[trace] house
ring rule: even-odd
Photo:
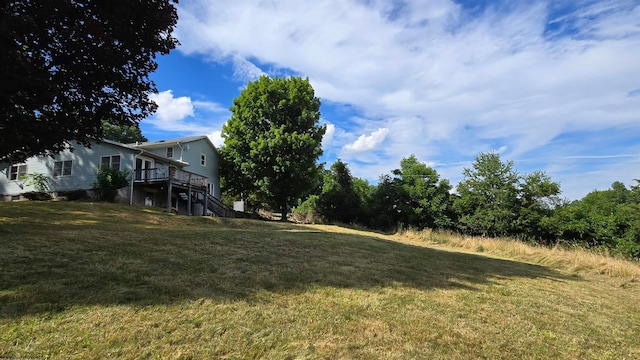
[[[90,190],[96,178],[95,169],[103,165],[107,165],[122,171],[127,170],[131,175],[131,185],[120,190],[120,201],[148,206],[162,207],[170,211],[186,215],[207,215],[230,216],[234,213],[220,202],[219,153],[207,136],[193,136],[175,139],[129,144],[123,144],[108,140],[93,144],[90,148],[77,144],[71,149],[65,150],[54,156],[40,156],[29,158],[25,163],[0,165],[0,201],[20,200],[23,193],[36,190],[23,182],[23,176],[32,173],[44,174],[48,179],[49,188],[54,198],[73,190]]]

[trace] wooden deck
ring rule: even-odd
[[[149,169],[137,169],[133,171],[135,175],[134,180],[135,183],[149,183],[170,181],[175,184],[187,186],[190,185],[194,187],[206,188],[208,184],[208,179],[200,175],[174,168],[151,168]]]
[[[172,211],[171,201],[173,195],[185,202],[188,209],[188,215],[211,215],[221,217],[235,217],[235,213],[232,209],[225,205],[218,199],[208,193],[208,179],[200,175],[175,168],[151,168],[147,169],[138,169],[134,170],[134,174],[133,185],[146,185],[161,189],[165,184],[169,186],[166,191],[166,196],[167,212]],[[193,205],[197,203],[203,205],[202,213],[197,214],[192,212]]]

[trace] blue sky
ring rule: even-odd
[[[220,129],[230,115],[228,108],[246,84],[263,74],[308,77],[322,103],[322,121],[329,128],[323,142],[324,156],[320,159],[329,165],[338,157],[348,163],[353,175],[376,183],[379,176],[397,168],[402,158],[414,154],[455,185],[479,152],[499,151],[503,160],[513,160],[519,173],[542,170],[561,184],[564,198],[577,199],[595,189],[607,189],[614,180],[630,185],[640,174],[640,0],[469,1],[431,0],[236,0],[180,0],[179,19],[175,34],[182,44],[169,55],[158,58],[159,69],[152,77],[161,93],[152,96],[159,106],[158,113],[140,123],[144,135],[153,140],[201,134],[209,135],[215,145],[221,145]]]

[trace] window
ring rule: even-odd
[[[27,167],[26,163],[21,165],[12,165],[10,171],[10,180],[14,180],[16,181],[20,180],[20,178],[27,174]]]
[[[118,155],[115,155],[111,156],[105,156],[101,158],[101,166],[107,165],[111,167],[113,169],[120,170],[120,156]]]
[[[205,154],[201,154],[201,156],[200,160],[201,166],[206,166],[206,156]]]
[[[56,161],[54,164],[54,176],[66,176],[71,175],[72,171],[72,162],[71,160],[67,160],[65,161]]]
[[[172,158],[173,156],[173,147],[168,147],[166,153],[166,157],[168,158]]]

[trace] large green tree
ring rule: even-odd
[[[318,204],[318,209],[321,215],[328,221],[339,221],[347,224],[356,222],[361,216],[363,209],[363,205],[355,187],[353,178],[347,164],[338,158],[325,177],[323,190],[319,197]]]
[[[320,114],[320,99],[316,97],[308,79],[297,77],[273,77],[263,76],[249,84],[233,102],[231,108],[232,116],[222,129],[224,145],[220,150],[223,160],[221,171],[224,186],[229,194],[242,195],[255,201],[261,201],[282,212],[284,221],[290,204],[316,185],[321,167],[317,162],[322,152],[321,143],[326,127],[319,124]]]
[[[561,192],[559,183],[554,181],[542,171],[535,171],[532,173],[522,176],[520,180],[519,191],[518,217],[515,230],[520,237],[549,245],[556,241],[553,231],[546,226],[547,219],[553,216],[553,212],[556,206],[560,204],[559,194]]]
[[[460,216],[459,221],[459,227],[463,232],[487,236],[504,236],[514,234],[516,227],[519,174],[514,170],[512,161],[504,163],[500,158],[499,154],[494,152],[478,154],[471,168],[463,168],[464,179],[457,186],[458,197],[455,201],[455,206]]]
[[[466,167],[463,171],[464,178],[457,186],[458,197],[454,200],[454,207],[459,217],[458,226],[461,231],[475,235],[490,236],[512,236],[549,241],[547,237],[550,232],[543,227],[545,217],[551,216],[553,206],[560,192],[560,185],[549,178],[544,172],[538,171],[525,175],[521,175],[515,170],[513,161],[503,162],[497,152],[489,152],[477,155],[471,169]]]
[[[398,179],[387,174],[384,174],[379,177],[378,184],[372,192],[369,202],[368,211],[370,214],[370,221],[368,225],[372,228],[388,231],[395,229],[402,218],[398,205],[401,201],[400,194],[401,194],[400,185]]]
[[[398,203],[396,207],[400,216],[400,221],[407,225],[416,227],[420,229],[424,228],[441,229],[452,226],[450,195],[451,186],[447,179],[441,179],[436,170],[419,161],[414,154],[407,158],[403,158],[400,163],[400,168],[392,172],[397,179]]]
[[[399,225],[421,229],[425,228],[438,229],[452,228],[454,224],[454,216],[450,191],[451,187],[447,179],[442,179],[435,169],[418,160],[415,155],[401,159],[400,168],[393,170],[391,174],[381,176],[377,186],[370,192],[367,209],[370,214],[371,221],[370,226],[384,230],[390,230]]]
[[[153,112],[157,106],[149,98],[149,93],[158,91],[148,75],[158,67],[155,59],[158,54],[166,54],[177,45],[177,41],[171,34],[177,21],[176,0],[62,0],[50,1],[16,0],[4,1],[0,8],[0,105],[0,162],[19,162],[31,156],[62,150],[74,139],[84,145],[103,138],[101,119],[107,119],[114,125],[132,126]]]
[[[460,216],[459,221],[459,227],[463,232],[476,235],[491,236],[503,236],[515,234],[516,228],[519,174],[514,170],[512,161],[504,163],[500,158],[499,153],[489,152],[477,155],[471,168],[463,168],[463,174],[464,178],[457,186],[458,197],[455,201],[454,205]]]

